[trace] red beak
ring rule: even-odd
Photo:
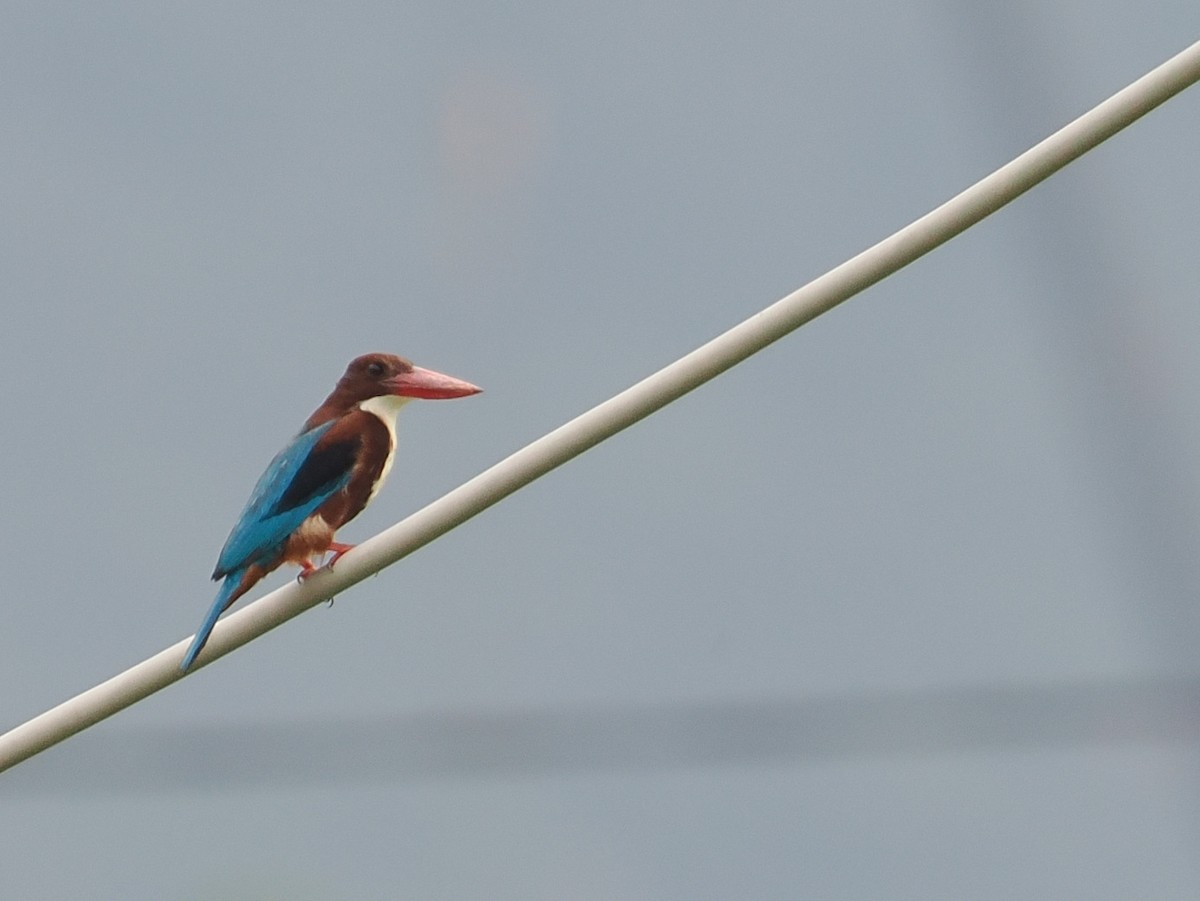
[[[482,389],[470,383],[427,369],[414,366],[411,371],[394,376],[386,382],[392,394],[419,399],[448,399],[462,397],[480,393]]]

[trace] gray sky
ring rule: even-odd
[[[387,571],[127,712],[0,777],[0,864],[13,897],[179,898],[820,899],[1196,898],[1200,891],[1195,649],[1200,642],[1200,359],[1199,92],[1186,93],[968,234]],[[207,574],[257,475],[359,352],[389,350],[484,386],[479,398],[406,408],[392,481],[340,538],[360,540],[922,214],[1197,38],[1200,8],[1181,0],[1146,10],[1100,0],[1091,3],[661,4],[193,4],[5,4],[0,51],[0,273],[7,300],[0,342],[4,627],[0,632],[0,727],[15,725],[193,632],[213,597]]]

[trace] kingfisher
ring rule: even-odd
[[[223,581],[215,599],[179,667],[186,672],[204,646],[220,615],[269,573],[286,562],[299,566],[301,580],[317,570],[313,560],[332,552],[328,567],[354,546],[334,541],[336,530],[358,515],[378,493],[392,466],[396,442],[396,418],[401,408],[412,399],[451,399],[476,394],[483,390],[465,381],[413,365],[410,361],[392,354],[372,353],[353,359],[329,396],[306,421],[300,431],[266,468],[221,551],[212,578]]]

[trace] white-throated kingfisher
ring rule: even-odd
[[[182,661],[181,669],[187,671],[203,648],[220,615],[264,577],[285,562],[300,566],[302,578],[316,570],[313,559],[333,551],[329,566],[353,546],[334,541],[336,530],[359,514],[379,491],[392,465],[396,442],[395,423],[400,408],[411,399],[450,399],[479,393],[481,389],[467,382],[419,367],[396,355],[374,353],[353,359],[331,394],[306,421],[300,432],[268,465],[220,553],[212,578],[223,581],[213,604]]]

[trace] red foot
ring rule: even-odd
[[[333,555],[325,565],[327,568],[332,569],[337,560],[347,552],[355,547],[355,545],[336,542],[332,542],[329,546],[327,550],[333,552]],[[303,581],[314,573],[318,571],[319,567],[315,566],[309,559],[298,563],[301,569],[297,577],[297,581]]]
[[[329,550],[333,552],[333,556],[331,557],[326,565],[328,568],[332,569],[334,565],[344,554],[353,549],[356,545],[333,542],[329,545]]]

